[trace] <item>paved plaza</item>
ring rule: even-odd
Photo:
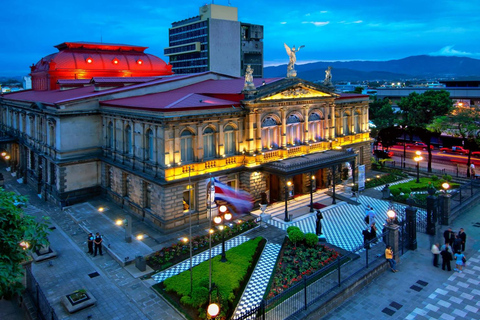
[[[146,255],[174,242],[186,235],[184,230],[170,234],[163,234],[133,219],[133,235],[141,234],[145,236],[143,242],[135,239],[130,243],[124,241],[125,232],[123,228],[115,225],[115,220],[125,216],[125,212],[119,207],[102,199],[96,199],[61,210],[37,197],[26,185],[20,184],[8,172],[6,179],[6,189],[29,196],[30,200],[25,213],[38,217],[49,216],[52,231],[49,237],[52,248],[58,252],[57,259],[33,264],[32,270],[44,293],[60,319],[129,319],[182,319],[183,317],[151,289],[152,285],[189,268],[189,263],[179,264],[146,280],[141,280],[133,265],[124,266],[126,261],[132,261],[137,255]],[[463,226],[468,236],[466,256],[469,260],[467,269],[462,274],[444,271],[432,266],[430,249],[431,243],[439,239],[418,233],[418,250],[408,252],[401,258],[399,274],[387,272],[376,279],[359,293],[324,318],[327,319],[351,319],[355,317],[365,319],[476,319],[480,277],[479,228],[475,227],[475,222],[480,222],[480,210],[475,208],[460,216],[452,224],[454,231]],[[227,241],[227,249],[259,235],[264,235],[269,241],[237,307],[236,315],[260,303],[281,246],[280,236],[289,225],[299,226],[304,232],[315,232],[315,214],[311,213],[301,216],[294,216],[292,222],[284,223],[284,205],[280,203],[267,208],[266,212],[271,218],[266,227],[262,226],[239,237]],[[363,244],[362,230],[366,227],[363,221],[366,204],[371,205],[375,209],[379,226],[385,221],[390,202],[378,199],[382,193],[377,190],[372,190],[358,197],[359,205],[337,200],[337,204],[331,205],[332,199],[323,192],[314,193],[314,201],[329,206],[323,209],[323,231],[329,243],[349,251]],[[97,306],[69,315],[60,304],[60,297],[80,288],[86,288],[98,299]],[[105,251],[103,256],[93,257],[86,253],[86,232],[99,232],[104,235]],[[310,201],[310,195],[288,201],[289,212],[305,211]],[[206,233],[206,226],[193,220],[193,234]],[[208,252],[194,257],[195,265],[208,259]],[[13,320],[10,305],[4,309]],[[220,253],[220,245],[213,248],[215,255]],[[251,213],[256,216],[261,214],[258,210]],[[419,216],[424,215],[424,211],[419,210]],[[0,313],[0,319],[8,315]],[[310,319],[319,319],[312,315]]]

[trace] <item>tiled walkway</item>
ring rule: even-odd
[[[479,319],[480,315],[478,314],[480,307],[480,303],[479,299],[480,293],[480,280],[479,276],[480,266],[480,252],[478,252],[469,259],[467,266],[462,273],[454,272],[448,279],[443,288],[436,289],[426,300],[422,302],[424,308],[417,308],[406,317],[407,320],[416,319],[420,320],[433,319],[442,319],[447,320],[460,319]]]
[[[244,312],[258,305],[262,299],[264,294],[276,261],[281,248],[281,246],[277,244],[270,244],[269,242],[266,246],[259,261],[256,266],[254,271],[246,288],[238,305],[235,313],[235,317],[239,316]]]

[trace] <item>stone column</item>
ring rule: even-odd
[[[257,118],[256,123],[257,127],[255,141],[255,145],[256,151],[261,152],[262,148],[262,143],[261,139],[262,135],[261,118],[261,114],[257,112],[256,117]]]
[[[247,140],[248,144],[248,152],[251,154],[253,154],[255,149],[254,141],[255,143],[254,134],[254,128],[255,118],[255,114],[252,110],[248,116],[248,136]]]
[[[330,132],[330,136],[328,137],[333,140],[335,136],[335,106],[332,102],[330,105],[330,118],[331,116],[329,128]]]
[[[285,108],[282,108],[281,111],[281,140],[282,138],[281,144],[282,148],[286,148],[287,144],[286,129],[286,112]]]
[[[396,224],[385,224],[384,227],[387,233],[386,237],[386,241],[385,245],[388,246],[389,244],[392,248],[394,254],[394,258],[396,262],[399,262],[399,248],[400,250],[399,243],[399,226]]]
[[[309,125],[308,116],[309,118],[308,106],[307,106],[303,108],[304,114],[304,143],[307,144],[310,139],[311,141],[309,134]]]

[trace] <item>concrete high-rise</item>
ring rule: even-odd
[[[243,76],[247,65],[251,65],[254,72],[254,77],[263,77],[263,26],[244,23],[238,21],[238,8],[211,4],[200,7],[198,16],[172,23],[172,27],[169,30],[169,47],[165,48],[164,54],[169,57],[169,62],[172,66],[172,71],[178,74],[185,74],[212,71],[234,76]]]

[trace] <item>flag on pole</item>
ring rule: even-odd
[[[237,191],[231,187],[218,181],[219,180],[214,179],[214,188],[215,192],[214,197],[215,200],[220,200],[224,201],[228,204],[235,209],[235,213],[246,213],[251,211],[253,207],[254,200],[252,196],[248,192],[244,191]]]

